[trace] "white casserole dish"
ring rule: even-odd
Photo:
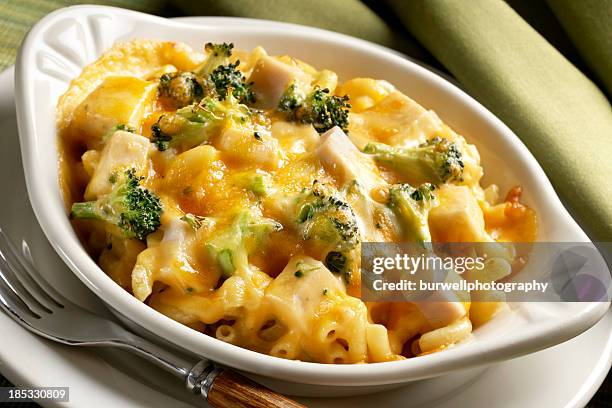
[[[495,181],[503,191],[516,184],[524,186],[526,204],[537,211],[540,221],[539,241],[581,242],[589,240],[563,207],[540,166],[515,134],[491,113],[461,90],[436,74],[380,46],[336,33],[294,25],[243,19],[211,18],[204,24],[175,21],[115,8],[96,6],[76,6],[59,10],[43,18],[30,32],[23,43],[16,66],[16,99],[22,157],[30,200],[39,222],[51,244],[74,273],[121,318],[133,327],[180,348],[264,378],[280,380],[271,382],[281,390],[300,395],[343,395],[370,392],[456,371],[440,389],[448,391],[466,381],[475,368],[553,346],[580,334],[598,321],[609,307],[609,303],[535,303],[512,304],[512,312],[499,316],[474,332],[473,339],[445,351],[404,361],[355,365],[327,365],[285,360],[242,349],[205,335],[173,321],[137,300],[112,281],[88,255],[80,243],[66,215],[58,183],[58,161],[55,108],[58,99],[84,66],[92,62],[115,41],[142,38],[182,41],[199,50],[205,42],[234,42],[237,48],[249,49],[262,44],[270,54],[290,54],[322,68],[332,69],[342,78],[365,76],[389,80],[400,90],[427,108],[435,110],[444,121],[478,147],[486,173],[484,185]]]

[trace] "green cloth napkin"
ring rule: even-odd
[[[612,95],[612,2],[599,0],[548,0],[548,3],[556,16],[578,48],[580,53],[596,73],[599,79],[604,83],[609,95]]]
[[[304,24],[337,31],[373,41],[399,50],[411,56],[445,69],[457,79],[466,90],[510,126],[537,158],[567,207],[593,240],[612,241],[612,108],[604,93],[612,93],[612,0],[511,0],[507,3],[501,0],[363,0],[222,0],[176,1],[114,0],[102,2],[159,14],[223,15],[259,18]],[[51,9],[71,2],[67,0],[5,0],[0,6],[0,64],[11,63],[19,40],[28,26]]]
[[[459,81],[471,94],[504,121],[523,141],[538,160],[569,209],[595,240],[612,241],[612,112],[610,104],[600,89],[551,45],[504,2],[489,0],[472,0],[468,8],[462,0],[448,0],[410,1],[388,0],[387,4],[399,15],[405,25]],[[580,12],[580,8],[566,7],[559,2],[555,6],[567,13]],[[606,7],[612,6],[610,2],[600,1],[602,18],[606,18]],[[612,35],[612,27],[608,18],[607,36]],[[598,47],[597,38],[593,38],[593,48]],[[599,67],[593,66],[593,70],[598,72]]]

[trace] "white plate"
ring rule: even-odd
[[[398,88],[428,107],[437,111],[443,119],[479,147],[489,182],[494,181],[504,189],[517,184],[524,185],[526,203],[538,212],[540,219],[540,240],[576,242],[588,239],[562,206],[544,173],[528,150],[504,124],[475,100],[439,76],[376,45],[336,33],[300,26],[258,21],[205,18],[198,24],[187,24],[120,9],[95,6],[82,6],[62,9],[48,15],[33,27],[23,44],[17,61],[16,82],[19,91],[16,97],[22,153],[30,200],[42,228],[57,252],[82,282],[136,329],[190,351],[227,365],[276,380],[275,384],[286,392],[319,395],[356,394],[453,372],[457,382],[468,381],[473,368],[547,348],[576,336],[593,325],[608,310],[608,303],[536,303],[511,305],[516,312],[500,316],[474,332],[473,341],[463,343],[443,352],[408,360],[376,364],[348,365],[326,365],[280,359],[246,350],[204,335],[174,321],[139,302],[113,282],[84,251],[66,216],[57,181],[57,154],[54,107],[56,99],[66,90],[70,79],[115,41],[139,38],[159,38],[185,42],[196,48],[206,41],[233,41],[240,49],[263,45],[274,54],[290,51],[292,55],[334,70],[344,79],[360,75],[391,79]],[[446,375],[438,391],[442,392],[453,384]],[[461,374],[456,370],[472,370]]]
[[[424,404],[435,408],[480,407],[583,407],[599,387],[612,364],[612,311],[606,317],[585,333],[561,345],[527,356],[504,362],[491,367],[468,386],[431,401],[427,390],[438,388],[445,377],[422,382],[417,390],[410,386],[379,394],[349,398],[323,399],[299,399],[312,407],[356,407],[363,406],[408,407]],[[122,352],[71,348],[59,345],[34,336],[0,312],[0,372],[20,387],[43,386],[70,386],[70,403],[54,404],[63,407],[174,407],[179,408],[203,404],[199,400],[187,398],[180,383],[165,373],[143,361]],[[3,131],[0,137],[0,173],[11,177],[0,177],[0,191],[6,192],[0,213],[0,224],[18,242],[23,239],[30,243],[30,250],[46,277],[72,299],[84,305],[96,304],[95,297],[64,265],[47,242],[34,217],[28,201],[20,160],[13,96],[13,68],[0,74],[0,127]],[[44,402],[43,406],[55,406]]]

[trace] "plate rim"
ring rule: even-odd
[[[507,345],[514,346],[512,351],[503,349],[500,345],[490,345],[470,354],[454,349],[434,355],[420,357],[417,362],[411,360],[363,365],[339,366],[284,360],[237,347],[212,338],[206,339],[200,334],[158,313],[120,289],[82,250],[76,255],[59,236],[60,231],[52,226],[53,214],[41,204],[46,186],[41,185],[41,177],[34,176],[40,172],[35,165],[37,155],[32,116],[28,118],[29,99],[24,99],[24,95],[31,93],[31,63],[34,59],[33,50],[37,36],[62,16],[82,14],[90,15],[97,12],[114,13],[126,18],[162,25],[191,26],[186,23],[112,7],[84,5],[67,7],[49,14],[37,23],[25,39],[18,57],[16,76],[16,96],[20,138],[27,187],[33,209],[45,234],[56,251],[73,272],[99,297],[120,313],[129,310],[129,318],[151,332],[163,333],[166,340],[176,344],[172,337],[179,337],[183,342],[180,347],[199,347],[200,353],[230,366],[269,377],[312,384],[341,385],[357,386],[394,383],[440,375],[456,369],[471,367],[542,349],[571,338],[595,324],[605,313],[607,306],[600,304],[585,306],[581,313],[568,318],[564,325],[542,324],[540,335],[526,335]],[[467,106],[479,113],[483,121],[489,121],[500,129],[500,134],[511,139],[523,156],[525,165],[535,177],[543,181],[542,187],[546,190],[549,203],[580,238],[588,239],[567,213],[538,163],[516,135],[483,106],[452,84],[414,62],[404,60],[394,54],[386,57],[395,58],[398,63],[429,78],[443,88],[450,89],[460,97]],[[323,36],[365,48],[383,55],[388,52],[381,46],[374,46],[366,41],[324,30],[284,23],[266,22],[267,26],[290,25],[324,41]]]

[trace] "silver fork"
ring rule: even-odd
[[[250,380],[234,371],[221,367],[206,359],[199,360],[194,364],[129,331],[115,322],[97,315],[84,309],[65,298],[43,279],[28,260],[23,257],[4,231],[0,227],[0,307],[15,321],[35,334],[60,343],[72,346],[116,347],[130,351],[152,362],[183,380],[190,392],[200,395],[215,407],[302,407],[304,406]]]

